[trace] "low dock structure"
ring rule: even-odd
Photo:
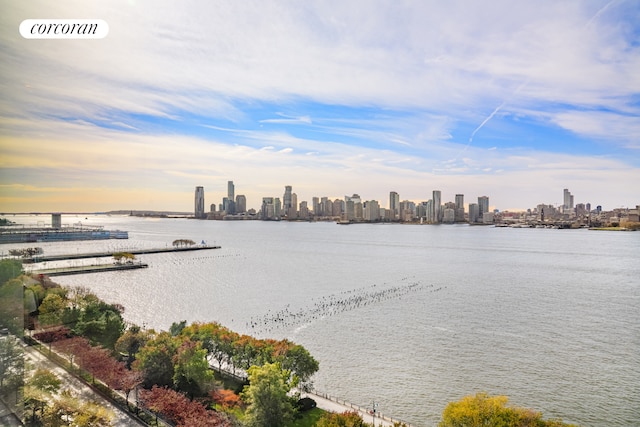
[[[22,263],[29,264],[43,262],[71,260],[106,257],[110,257],[117,253],[128,253],[133,255],[150,254],[176,252],[182,252],[202,250],[220,249],[222,246],[200,245],[195,246],[142,249],[127,250],[88,253],[69,254],[57,255],[34,255],[34,256],[22,259]]]
[[[111,271],[130,270],[144,268],[148,268],[148,264],[139,262],[135,263],[111,264],[103,264],[79,266],[71,266],[45,269],[33,270],[30,273],[38,275],[44,275],[52,277],[57,276],[92,273]]]

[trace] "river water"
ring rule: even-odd
[[[126,319],[145,327],[167,330],[173,321],[217,321],[237,331],[260,337],[288,338],[305,346],[321,364],[314,383],[317,389],[362,406],[377,402],[379,411],[419,426],[435,426],[448,402],[481,391],[508,396],[512,404],[541,410],[546,418],[556,418],[586,426],[640,426],[640,233],[579,230],[518,229],[457,225],[426,226],[406,225],[337,225],[333,223],[233,222],[98,216],[63,217],[63,222],[104,225],[108,229],[128,229],[130,240],[51,243],[40,243],[47,254],[171,246],[172,240],[184,238],[223,246],[215,250],[137,256],[151,266],[147,269],[59,277],[55,280],[64,285],[85,285],[106,301],[122,303]],[[11,219],[34,223],[36,217]],[[2,245],[1,250],[28,245]]]

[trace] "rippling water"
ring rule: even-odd
[[[129,230],[130,240],[41,244],[47,254],[172,245],[173,239],[186,238],[223,246],[220,250],[138,256],[151,266],[143,270],[60,277],[56,280],[65,285],[87,285],[106,301],[123,303],[129,321],[164,330],[174,321],[218,321],[237,331],[264,337],[289,338],[307,347],[321,363],[315,382],[318,389],[363,406],[379,402],[379,410],[419,426],[435,426],[446,403],[479,391],[508,395],[511,403],[541,410],[546,417],[556,417],[585,426],[625,426],[640,424],[640,233],[450,226],[360,225],[340,226],[330,223],[229,222],[94,216],[78,218],[79,222]],[[317,308],[330,299],[343,303],[353,296],[361,300],[338,313]],[[302,314],[276,321],[284,312]],[[387,298],[375,297],[387,289]]]

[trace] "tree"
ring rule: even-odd
[[[321,418],[316,422],[316,427],[366,427],[371,425],[366,423],[365,423],[362,418],[358,413],[353,411],[349,411],[340,414],[327,412],[323,414]]]
[[[173,359],[176,353],[178,346],[178,341],[171,336],[168,332],[161,332],[147,342],[140,350],[137,355],[137,359],[133,366],[143,373],[145,387],[149,388],[154,385],[170,387],[173,387],[173,376],[175,371]]]
[[[24,369],[24,351],[14,336],[8,336],[7,337],[0,339],[0,391],[4,392],[5,384],[7,380],[22,378]],[[19,385],[15,381],[11,381],[11,383],[16,383],[15,385]]]
[[[106,303],[99,300],[96,302],[90,303],[82,310],[74,330],[79,335],[84,336],[93,342],[113,350],[115,348],[115,344],[122,334],[125,328],[125,324],[118,306]]]
[[[135,255],[125,252],[117,252],[113,254],[113,257],[117,264],[122,264],[123,261],[127,263],[132,263],[135,259]]]
[[[242,398],[249,405],[245,414],[245,422],[248,427],[283,427],[293,418],[295,411],[292,400],[288,395],[289,391],[295,386],[295,378],[291,378],[291,372],[282,369],[278,363],[266,364],[261,367],[255,366],[250,367],[248,371],[249,377],[249,385],[245,387],[242,393]]]
[[[39,315],[38,319],[40,324],[44,326],[58,325],[61,324],[64,310],[66,306],[66,301],[58,294],[49,292],[42,302],[39,307]]]
[[[195,401],[191,401],[182,394],[170,389],[155,386],[150,390],[143,390],[139,395],[144,406],[153,411],[160,414],[166,419],[179,427],[204,427],[208,426],[215,427],[226,427],[231,425],[224,416],[213,411],[206,410],[201,404]]]
[[[141,330],[137,325],[132,325],[116,342],[115,349],[118,353],[127,355],[127,366],[130,367],[134,360],[139,350],[149,339],[149,333]]]
[[[293,345],[287,350],[282,359],[282,367],[289,370],[298,377],[302,388],[305,391],[310,391],[312,387],[311,377],[319,368],[319,364],[303,346],[299,345]]]
[[[213,372],[211,371],[206,357],[207,351],[201,347],[201,343],[185,339],[178,349],[176,354],[173,359],[174,365],[174,371],[173,380],[174,384],[177,389],[186,393],[192,399],[196,396],[204,396],[209,390],[213,381]]]
[[[487,426],[504,427],[552,427],[571,426],[559,420],[543,421],[541,413],[529,409],[507,406],[508,398],[504,396],[490,396],[484,392],[471,396],[466,396],[459,401],[449,403],[445,408],[442,415],[442,420],[438,426],[443,427],[483,427]]]
[[[23,394],[23,401],[25,406],[25,410],[31,410],[31,420],[35,423],[37,417],[39,418],[43,416],[44,410],[50,401],[52,401],[52,397],[60,388],[62,381],[51,371],[43,369],[37,369],[30,378],[26,381]],[[38,417],[38,411],[40,411],[40,416]]]

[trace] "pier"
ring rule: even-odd
[[[55,255],[34,255],[34,256],[22,259],[22,263],[29,264],[41,262],[57,261],[81,259],[108,257],[112,256],[116,253],[121,253],[123,252],[135,255],[163,253],[174,252],[181,252],[203,250],[220,249],[221,246],[200,245],[196,246],[182,247],[159,248],[115,251],[71,254]]]
[[[64,267],[33,270],[29,273],[40,275],[53,276],[57,276],[92,273],[109,271],[130,270],[134,269],[147,268],[148,264],[139,262],[137,263],[115,264],[104,264],[81,266],[74,266]]]

